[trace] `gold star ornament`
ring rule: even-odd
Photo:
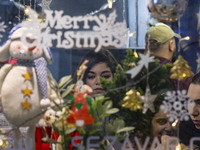
[[[20,103],[22,104],[22,108],[24,109],[28,109],[29,110],[31,105],[33,104],[29,103],[27,99],[26,98],[25,102]]]
[[[24,89],[22,89],[22,91],[24,95],[25,96],[23,97],[28,96],[30,97],[32,92],[33,91],[26,86],[26,88]]]
[[[21,75],[23,76],[25,81],[28,80],[30,81],[31,79],[29,72],[28,71],[24,74]]]

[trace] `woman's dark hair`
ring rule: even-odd
[[[86,66],[87,66],[87,68],[85,72],[83,77],[83,81],[84,83],[86,82],[86,78],[88,73],[92,67],[98,63],[102,62],[107,64],[106,65],[111,69],[112,74],[116,73],[115,72],[115,69],[118,63],[114,56],[113,55],[109,50],[102,49],[98,52],[96,52],[92,50],[87,53],[86,54],[81,60],[79,66],[86,60],[88,60],[88,62]]]
[[[196,84],[200,84],[200,72],[197,73],[197,75],[196,73],[192,79],[191,83]]]

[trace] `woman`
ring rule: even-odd
[[[118,64],[117,60],[116,60],[111,52],[108,50],[103,49],[98,52],[90,51],[83,57],[80,63],[81,64],[86,60],[88,61],[86,65],[87,67],[84,73],[83,77],[82,81],[83,79],[84,84],[86,84],[92,88],[93,92],[93,94],[97,94],[105,92],[104,91],[100,83],[100,78],[104,78],[112,82],[115,70],[115,69]],[[77,78],[76,80],[78,80]]]
[[[135,124],[135,129],[133,135],[130,137],[132,141],[135,148],[136,149],[138,148],[136,144],[135,146],[135,142],[134,137],[137,137],[140,141],[143,145],[144,144],[147,137],[150,137],[151,139],[148,143],[148,147],[151,147],[155,138],[159,138],[158,139],[161,144],[162,145],[153,145],[156,147],[153,147],[157,150],[161,149],[162,146],[166,146],[164,142],[163,144],[163,138],[165,138],[165,139],[171,136],[176,137],[177,131],[176,132],[176,127],[172,127],[172,122],[169,122],[167,115],[163,111],[160,107],[164,99],[165,95],[165,92],[159,93],[153,103],[155,109],[155,113],[150,110],[148,110],[144,115],[142,111],[134,112],[139,116],[136,121],[134,118]]]

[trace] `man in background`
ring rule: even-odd
[[[160,64],[166,64],[168,63],[172,65],[173,62],[172,61],[173,56],[176,54],[176,43],[175,38],[181,39],[181,36],[177,34],[167,25],[163,23],[157,23],[157,24],[149,28],[146,34],[145,39],[145,47],[146,51],[150,51],[155,58],[156,59],[158,59]],[[187,79],[183,81],[179,81],[175,79],[171,79],[169,73],[168,79],[167,77],[166,82],[171,82],[173,87],[173,90],[180,90],[184,89],[187,90],[191,81],[191,78],[187,78]]]

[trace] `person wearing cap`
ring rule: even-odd
[[[159,60],[161,64],[168,64],[166,63],[172,64],[172,59],[176,51],[176,43],[175,38],[181,39],[180,38],[182,37],[180,35],[175,33],[169,26],[163,23],[157,23],[157,24],[149,28],[146,34],[145,39],[145,48],[147,52],[148,50],[156,57],[154,58]],[[171,82],[174,90],[180,90],[184,89],[187,90],[191,81],[192,78],[189,78],[183,81],[179,81],[175,79],[171,79],[170,76],[170,74],[166,80],[167,82]]]
[[[170,62],[176,50],[176,46],[175,37],[177,38],[181,38],[181,36],[175,33],[174,32],[168,25],[162,23],[158,23],[154,26],[150,27],[146,34],[145,39],[145,46],[146,50],[150,50],[153,54],[153,55],[157,57],[164,58],[166,59],[166,62]]]

